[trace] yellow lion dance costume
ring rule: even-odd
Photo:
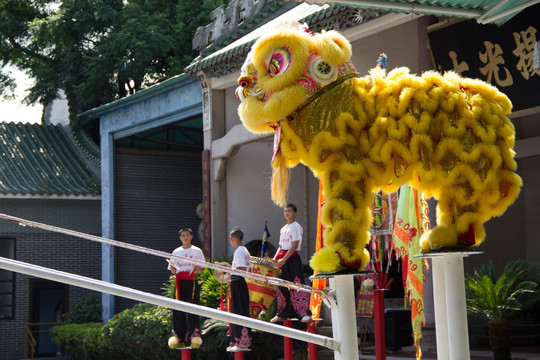
[[[273,167],[272,199],[279,205],[284,205],[288,183],[288,169],[301,162],[311,169],[315,176],[322,179],[326,200],[322,210],[325,248],[317,252],[310,261],[311,267],[326,274],[346,269],[362,270],[369,260],[369,254],[366,250],[372,218],[369,208],[375,191],[394,192],[405,182],[438,200],[437,217],[438,226],[424,234],[421,240],[422,250],[465,248],[480,244],[486,235],[482,224],[492,217],[501,215],[518,196],[522,179],[514,172],[517,166],[514,160],[514,127],[506,115],[511,111],[511,104],[508,98],[494,87],[477,79],[463,78],[452,72],[443,75],[430,71],[414,77],[407,68],[398,68],[388,72],[379,68],[372,69],[369,76],[359,77],[350,61],[351,45],[342,35],[334,31],[313,34],[304,26],[297,24],[282,27],[258,40],[254,45],[243,66],[236,93],[240,100],[239,115],[246,128],[255,133],[275,132]]]

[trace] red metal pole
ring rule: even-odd
[[[384,300],[384,290],[380,289],[374,289],[374,320],[375,340],[376,360],[386,360],[385,330]]]
[[[284,337],[284,360],[293,360],[293,346],[292,339],[287,337]],[[292,321],[288,320],[284,320],[282,325],[290,328],[292,327]]]
[[[317,360],[317,345],[312,343],[308,343],[308,359],[311,360]],[[316,333],[316,325],[315,321],[309,321],[307,325],[307,331],[310,333]]]
[[[190,360],[190,349],[182,349],[181,352],[182,355],[181,360]]]
[[[244,352],[242,351],[238,351],[240,352],[235,352],[235,355],[234,360],[244,360]]]

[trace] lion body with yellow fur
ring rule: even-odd
[[[520,193],[521,179],[515,172],[517,166],[514,160],[514,128],[507,116],[511,109],[511,101],[494,87],[479,80],[464,78],[454,73],[426,72],[420,76],[411,75],[405,67],[388,72],[379,68],[372,69],[369,76],[359,77],[350,61],[351,46],[343,36],[334,31],[312,34],[301,25],[283,27],[261,38],[255,43],[242,68],[237,95],[240,99],[239,114],[243,123],[250,131],[258,133],[275,132],[272,197],[277,204],[284,205],[288,179],[288,169],[301,162],[311,169],[316,177],[322,179],[326,201],[322,210],[325,247],[312,257],[310,264],[314,269],[327,273],[345,269],[362,270],[370,259],[366,250],[372,218],[369,208],[375,191],[393,192],[406,183],[437,199],[437,226],[423,235],[421,240],[422,250],[465,248],[480,244],[485,237],[484,223],[492,217],[501,215]]]

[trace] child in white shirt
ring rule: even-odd
[[[229,308],[232,313],[249,317],[250,316],[249,301],[249,291],[244,277],[233,274],[229,283],[230,295],[230,301]],[[232,268],[246,271],[250,271],[251,265],[249,251],[242,245],[243,235],[242,229],[235,229],[230,234],[229,238],[231,245],[236,248],[233,258]],[[251,341],[251,329],[238,325],[232,324],[232,339],[227,351],[233,352],[240,351],[250,351]]]

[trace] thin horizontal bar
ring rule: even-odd
[[[270,323],[198,305],[188,303],[126,287],[94,279],[22,262],[15,260],[0,257],[0,267],[8,270],[55,281],[85,288],[126,298],[169,308],[180,311],[192,313],[198,315],[244,326],[259,330],[276,334],[287,337],[304,341],[326,347],[336,351],[339,347],[339,342],[331,338]]]

